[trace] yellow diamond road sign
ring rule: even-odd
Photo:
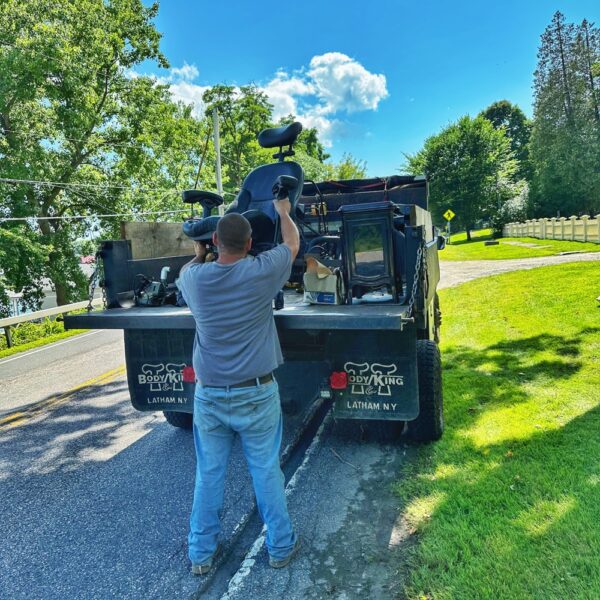
[[[448,221],[452,220],[455,216],[455,213],[450,209],[448,209],[443,215],[446,220]]]

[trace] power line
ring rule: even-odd
[[[9,221],[13,222],[18,221],[28,221],[32,219],[37,221],[44,220],[76,220],[98,218],[110,218],[128,216],[140,216],[162,214],[172,214],[188,212],[190,211],[187,209],[178,209],[180,210],[160,211],[128,212],[124,213],[99,214],[87,215],[59,216],[38,217],[34,216],[26,217],[0,217],[0,222],[5,222]]]
[[[126,190],[138,193],[165,193],[176,192],[176,190],[161,188],[137,188],[130,186],[103,184],[77,183],[55,182],[51,181],[33,180],[6,178],[0,178],[0,183],[5,183],[19,185],[23,184],[30,185],[41,185],[53,187],[59,187],[67,189],[71,187],[76,189],[80,188],[89,189],[115,189]]]

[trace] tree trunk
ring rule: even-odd
[[[467,226],[466,229],[466,235],[467,241],[471,241],[471,230],[469,226]]]
[[[556,25],[560,58],[562,78],[563,82],[564,100],[564,106],[567,119],[569,123],[572,123],[572,112],[571,95],[568,78],[567,71],[565,52],[563,37],[563,32],[561,28],[560,18],[556,18]]]
[[[58,282],[53,282],[55,288],[56,294],[56,300],[58,307],[69,303],[68,293],[68,289],[64,283]]]
[[[600,124],[600,111],[597,100],[592,69],[592,50],[590,45],[589,32],[589,24],[585,19],[582,24],[585,34],[584,39],[585,45],[584,43],[586,73],[589,83],[592,106],[595,118],[597,124]]]

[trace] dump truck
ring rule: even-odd
[[[443,431],[443,403],[441,361],[439,347],[441,315],[436,288],[439,281],[438,252],[446,243],[434,226],[428,207],[428,184],[425,177],[404,175],[350,180],[313,182],[305,179],[302,167],[292,160],[293,145],[302,127],[297,123],[260,132],[260,146],[277,149],[274,162],[251,170],[228,211],[246,215],[252,226],[252,254],[258,254],[282,242],[272,201],[277,193],[290,197],[292,216],[300,232],[301,247],[286,285],[273,301],[274,317],[285,361],[275,372],[280,388],[284,410],[296,410],[320,397],[332,401],[334,419],[341,422],[355,421],[383,429],[400,424],[402,434],[422,443],[439,439]],[[189,309],[178,299],[176,283],[180,268],[193,258],[192,238],[209,240],[220,217],[214,213],[224,199],[213,191],[187,190],[182,199],[191,205],[191,217],[182,224],[125,224],[122,239],[103,241],[99,247],[96,280],[101,279],[105,301],[103,309],[65,316],[65,328],[123,329],[127,377],[132,406],[141,411],[163,411],[168,422],[177,427],[191,428],[196,380],[191,360],[196,325]],[[204,207],[201,218],[193,211],[196,202]],[[155,234],[163,226],[161,237]]]

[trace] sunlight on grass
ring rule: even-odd
[[[406,507],[406,514],[407,518],[416,531],[421,531],[437,507],[442,503],[445,498],[445,494],[439,493],[434,493],[426,497],[419,498]]]
[[[420,537],[410,561],[413,569],[406,595],[411,599],[422,597],[462,599],[533,598],[555,599],[600,597],[600,536],[596,535],[600,516],[598,489],[600,478],[600,311],[595,300],[600,290],[600,263],[579,263],[523,271],[480,280],[440,292],[445,324],[442,333],[446,430],[442,441],[421,449],[419,462],[408,467],[396,490],[405,503],[405,517]]]
[[[558,520],[564,518],[567,513],[575,508],[576,502],[575,498],[571,497],[567,497],[552,501],[543,499],[517,517],[516,522],[532,535],[537,536],[547,533],[551,527],[556,525]]]

